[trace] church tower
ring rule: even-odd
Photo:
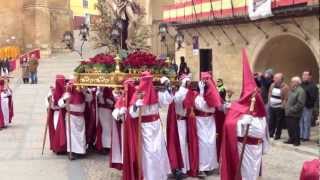
[[[50,32],[51,32],[50,27],[51,29],[50,20],[50,14],[48,4],[48,0],[24,0],[23,3],[23,37],[24,47],[26,51],[37,48],[41,48],[41,53],[45,55],[50,55],[51,53]]]

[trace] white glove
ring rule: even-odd
[[[231,107],[231,103],[230,102],[226,102],[225,104],[224,102],[224,106],[227,110],[228,109]]]
[[[200,95],[203,96],[204,94],[205,83],[203,81],[199,81],[198,84],[199,89],[200,91]]]
[[[62,100],[66,100],[70,98],[71,96],[71,94],[69,93],[65,93],[62,98],[64,99]]]
[[[143,106],[143,99],[138,99],[135,104],[138,108],[139,107]]]
[[[127,112],[127,108],[120,108],[119,113],[121,115],[125,115]]]
[[[110,99],[106,99],[106,103],[110,104],[108,105],[113,105],[115,103]]]
[[[96,91],[96,96],[99,97],[103,95],[102,91],[99,89]]]

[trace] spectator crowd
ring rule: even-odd
[[[281,140],[282,130],[287,128],[289,137],[285,143],[294,145],[295,146],[299,146],[301,141],[310,141],[310,131],[312,126],[315,126],[318,118],[319,110],[319,91],[317,85],[312,79],[312,75],[310,71],[304,71],[301,77],[296,76],[291,78],[290,84],[286,84],[284,74],[280,73],[273,74],[273,70],[269,69],[262,73],[255,73],[255,79],[257,84],[261,91],[260,91],[264,101],[267,112],[267,116],[269,128],[270,137],[276,140]]]

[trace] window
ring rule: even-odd
[[[83,0],[83,8],[88,8],[88,0]]]

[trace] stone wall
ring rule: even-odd
[[[52,50],[53,52],[57,52],[62,51],[60,50],[66,46],[62,43],[62,41],[64,32],[68,31],[72,31],[72,16],[72,12],[70,8],[70,0],[51,0],[49,1],[50,15],[51,36],[51,40]]]
[[[17,37],[15,42],[10,42],[10,44],[16,44],[20,46],[24,45],[23,44],[23,30],[22,32],[23,26],[22,21],[23,17],[22,8],[22,2],[20,1],[8,1],[5,3],[1,3],[0,6],[0,17],[1,21],[0,32],[0,46],[4,46],[8,44],[7,43],[6,40],[13,36]]]
[[[71,30],[72,26],[72,13],[70,9],[69,0],[12,0],[5,3],[0,4],[0,17],[2,20],[0,30],[0,45],[3,46],[9,44],[5,41],[12,36],[16,36],[16,40],[9,43],[10,45],[14,44],[19,46],[24,51],[36,48],[40,48],[42,52],[42,55],[51,55],[52,49],[59,50],[64,46],[61,42],[63,33],[68,30]]]

